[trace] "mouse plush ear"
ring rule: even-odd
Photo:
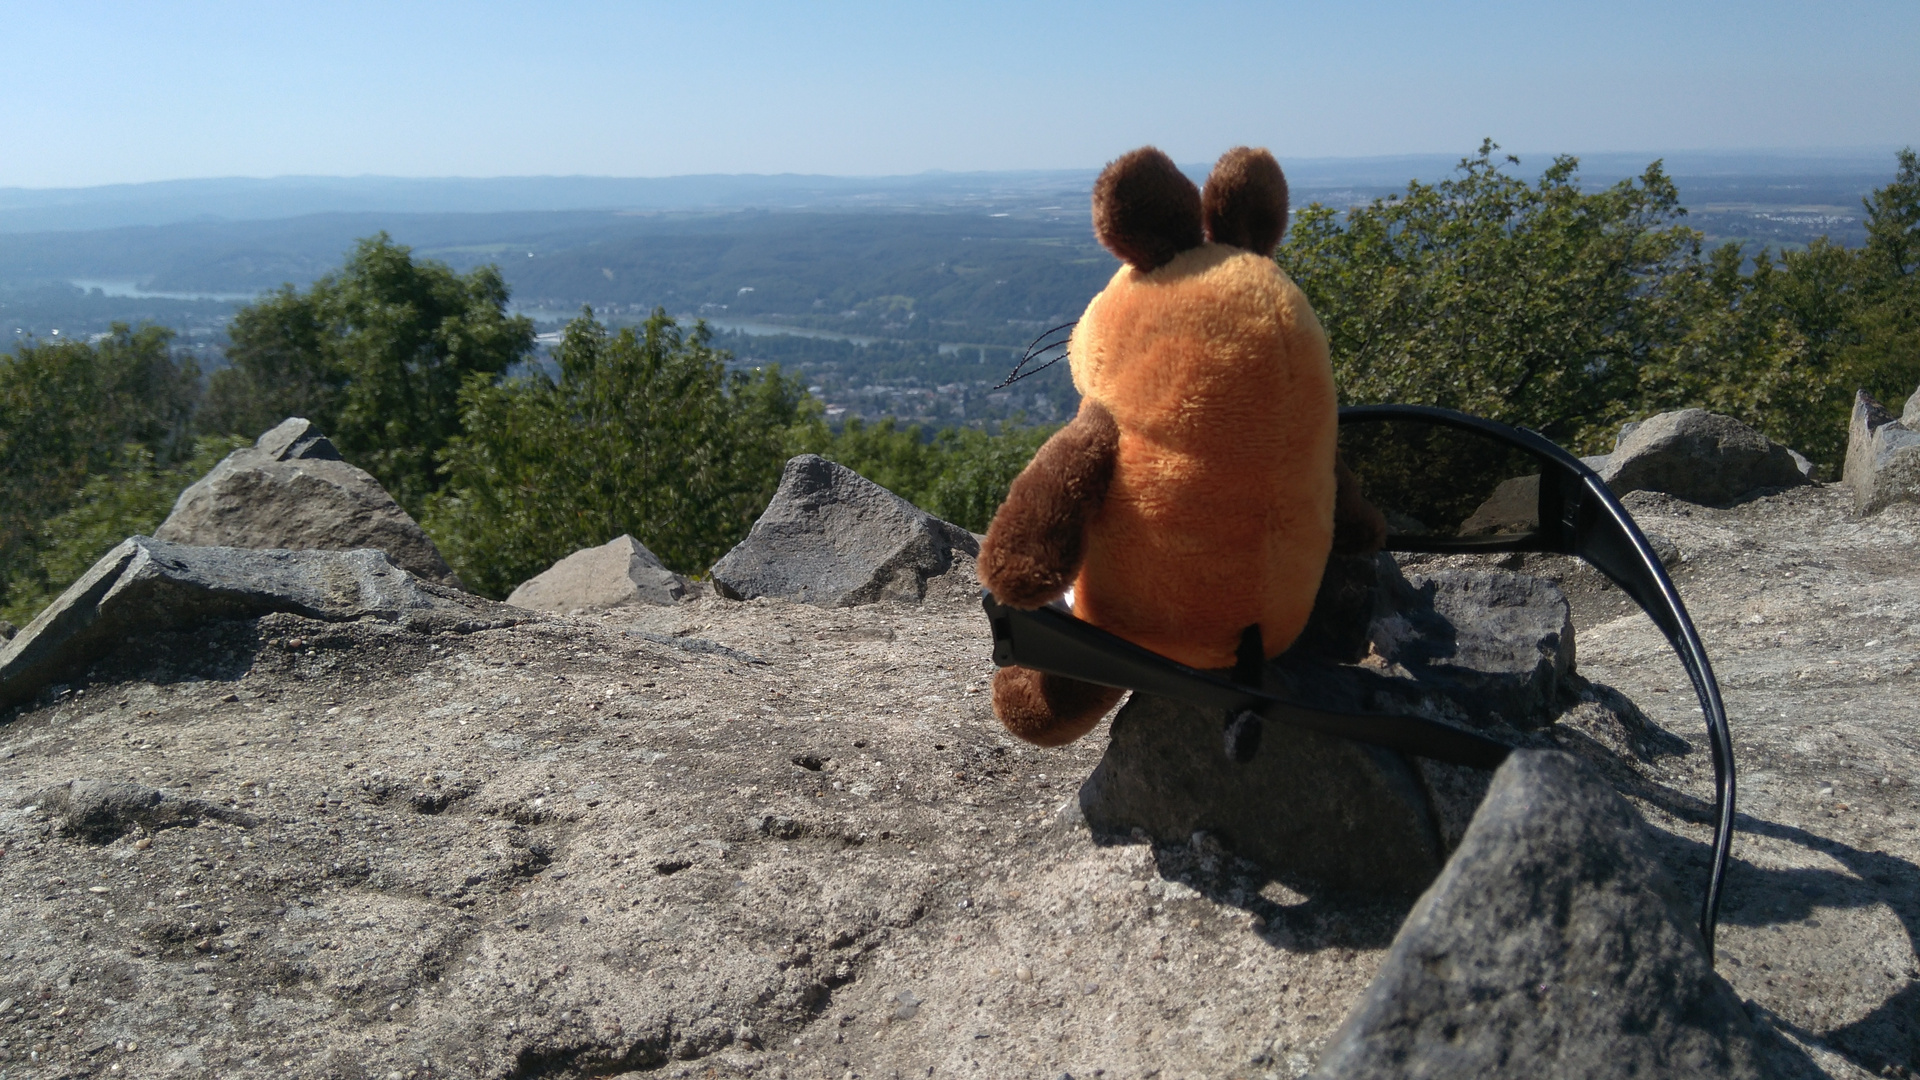
[[[1288,189],[1282,170],[1269,151],[1238,147],[1222,155],[1207,180],[1203,199],[1205,226],[1208,237],[1212,242],[1239,247],[1263,255],[1271,255],[1285,233],[1288,213]]]
[[[1093,194],[1093,220],[1096,239],[1113,254],[1144,273],[1171,261],[1178,254],[1204,243],[1200,192],[1165,154],[1152,147],[1142,147],[1108,164],[1096,181]]]

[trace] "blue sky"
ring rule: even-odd
[[[1725,149],[1890,149],[1920,141],[1920,6],[1912,0],[1828,4],[1744,3],[1135,3],[802,4],[798,3],[266,3],[0,0],[0,186],[70,186],[191,177],[376,174],[398,176],[598,175],[653,176],[715,172],[872,174],[1097,166],[1128,147],[1155,142],[1183,161],[1207,161],[1232,144],[1267,145],[1286,158],[1470,152],[1483,135],[1526,153]]]

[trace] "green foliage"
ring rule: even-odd
[[[1405,192],[1350,211],[1344,224],[1318,204],[1300,213],[1278,258],[1307,294],[1329,335],[1338,384],[1346,401],[1436,404],[1535,428],[1559,440],[1589,448],[1629,415],[1637,367],[1666,342],[1671,332],[1669,280],[1686,266],[1697,237],[1673,222],[1682,214],[1676,190],[1656,162],[1643,176],[1588,195],[1576,185],[1576,159],[1559,157],[1534,186],[1503,171],[1490,141],[1461,163],[1459,176],[1434,185],[1413,182]]]
[[[199,421],[201,429],[242,435],[263,433],[292,415],[306,417],[330,434],[344,402],[348,372],[333,354],[324,308],[329,291],[324,280],[303,296],[287,285],[236,312],[228,325],[229,344],[224,352],[230,366],[213,374]]]
[[[1681,332],[1678,342],[1641,371],[1641,411],[1696,405],[1739,417],[1836,472],[1845,451],[1846,425],[1855,389],[1863,389],[1898,409],[1920,379],[1920,164],[1912,151],[1904,151],[1896,181],[1866,198],[1868,244],[1853,250],[1819,239],[1802,251],[1758,252],[1744,273],[1739,253],[1730,244],[1689,266],[1677,290]]]
[[[820,452],[938,515],[976,530],[984,529],[1012,481],[1050,431],[1023,427],[995,435],[972,429],[949,429],[929,439],[920,428],[853,420],[836,433],[821,420],[819,405],[777,367],[729,374],[703,323],[686,333],[658,310],[641,328],[610,332],[588,312],[569,326],[557,354],[558,379],[538,375],[497,384],[473,377],[462,394],[467,434],[454,438],[445,456],[448,487],[430,500],[423,524],[468,587],[497,598],[570,552],[628,532],[677,571],[699,576],[744,535],[770,499],[786,459],[795,453]]]
[[[724,371],[725,354],[711,348],[704,324],[686,333],[658,310],[640,329],[611,333],[588,312],[570,324],[556,356],[559,380],[540,375],[496,384],[482,375],[471,377],[460,395],[466,434],[452,438],[445,453],[447,489],[430,500],[423,524],[468,587],[495,597],[577,549],[630,533],[677,571],[700,574],[745,534],[776,487],[805,391],[775,368],[753,373]]]
[[[508,291],[497,268],[487,265],[460,276],[438,261],[414,261],[409,250],[382,233],[360,241],[341,270],[318,281],[303,295],[288,287],[237,314],[230,328],[232,367],[211,380],[207,428],[254,435],[290,415],[305,415],[326,430],[345,457],[371,472],[401,504],[417,514],[438,486],[437,457],[462,430],[461,388],[472,376],[496,376],[532,352],[532,321],[506,315]]]
[[[901,427],[891,418],[869,425],[855,417],[836,434],[815,420],[795,440],[796,451],[815,452],[850,468],[936,516],[977,532],[985,532],[1013,480],[1058,426],[1001,425],[995,432],[976,428],[946,428],[930,435],[917,425]]]
[[[819,453],[923,508],[939,469],[934,452],[919,425],[902,426],[892,417],[870,424],[857,417],[849,418],[838,432],[831,430],[815,416],[810,416],[810,429],[796,434],[792,447],[793,451]]]
[[[1920,158],[1910,147],[1899,154],[1899,168],[1895,181],[1866,198],[1868,243],[1860,254],[1861,272],[1858,342],[1854,350],[1854,363],[1865,373],[1864,384],[1888,400],[1909,393],[1920,373]]]
[[[1443,405],[1532,427],[1583,452],[1608,449],[1619,422],[1666,409],[1699,406],[1736,416],[1832,469],[1844,454],[1846,419],[1856,387],[1896,402],[1911,394],[1920,375],[1920,170],[1911,151],[1901,153],[1897,180],[1866,199],[1868,245],[1857,250],[1818,240],[1803,251],[1758,252],[1748,270],[1736,245],[1705,252],[1698,233],[1681,225],[1677,192],[1656,161],[1641,177],[1589,194],[1578,189],[1576,160],[1559,157],[1533,186],[1505,173],[1489,141],[1449,180],[1354,208],[1343,222],[1323,206],[1302,211],[1278,257],[1308,295],[1327,331],[1343,399]]]
[[[1638,386],[1626,389],[1626,400],[1636,416],[1685,407],[1702,407],[1739,418],[1829,467],[1844,455],[1845,422],[1857,375],[1840,362],[1837,346],[1849,333],[1848,312],[1833,277],[1850,277],[1852,254],[1836,246],[1818,242],[1805,252],[1784,253],[1778,262],[1764,249],[1755,255],[1751,271],[1743,273],[1741,252],[1733,245],[1722,246],[1672,278],[1675,338],[1652,355],[1639,371]]]
[[[24,343],[10,356],[0,357],[0,607],[14,609],[13,593],[43,579],[38,560],[45,543],[43,523],[65,511],[90,476],[108,471],[130,442],[164,466],[191,452],[186,430],[198,395],[198,374],[191,363],[177,363],[169,352],[170,331],[157,327],[132,328],[116,323],[111,334],[97,342]]]
[[[214,467],[227,454],[252,442],[241,437],[203,437],[195,441],[192,456],[167,466],[158,463],[152,450],[139,443],[127,443],[105,472],[93,475],[75,492],[70,507],[40,524],[32,568],[16,582],[0,615],[21,626],[88,569],[104,554],[132,534],[150,535],[165,520],[180,492]]]

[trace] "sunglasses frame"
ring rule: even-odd
[[[1537,432],[1438,407],[1388,404],[1342,407],[1340,425],[1404,421],[1463,429],[1526,452],[1541,463],[1538,528],[1521,536],[1442,538],[1389,535],[1384,546],[1389,551],[1444,554],[1555,553],[1576,556],[1595,568],[1630,596],[1661,630],[1687,670],[1704,715],[1715,778],[1713,854],[1698,924],[1711,962],[1724,876],[1732,839],[1735,802],[1735,764],[1722,698],[1704,647],[1666,570],[1631,516],[1593,468]],[[1255,674],[1237,670],[1232,677],[1184,665],[1074,618],[1061,602],[1030,611],[1005,607],[984,590],[981,598],[993,632],[995,665],[1019,666],[1107,686],[1152,694],[1225,713],[1230,747],[1247,714],[1291,727],[1347,738],[1441,761],[1487,769],[1497,767],[1512,747],[1473,730],[1425,717],[1335,712],[1305,707],[1265,690]]]

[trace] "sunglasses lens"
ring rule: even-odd
[[[1454,540],[1520,540],[1539,532],[1541,461],[1530,452],[1481,432],[1413,419],[1342,421],[1338,432],[1342,459],[1359,476],[1365,498],[1384,514],[1392,538],[1438,543]]]

